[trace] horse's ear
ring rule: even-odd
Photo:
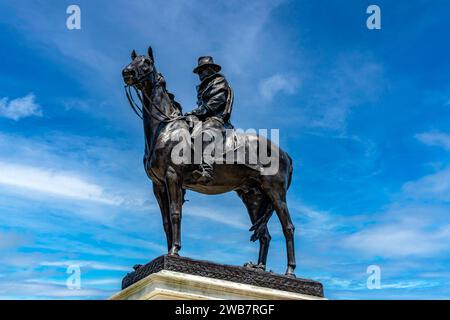
[[[135,50],[133,48],[133,51],[131,53],[131,59],[134,60],[137,56],[137,54]]]
[[[151,60],[154,61],[153,51],[151,46],[149,46],[148,49],[148,55]]]

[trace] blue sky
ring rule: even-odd
[[[227,1],[75,1],[81,8],[81,30],[66,29],[68,1],[28,1],[0,2],[0,298],[73,299],[104,299],[119,290],[121,278],[136,263],[144,263],[166,251],[159,211],[142,166],[143,146],[142,125],[130,109],[123,93],[121,70],[129,61],[130,50],[143,53],[152,44],[157,66],[186,112],[195,105],[195,86],[198,80],[192,72],[199,55],[213,55],[236,92],[232,122],[239,128],[280,128],[280,145],[294,158],[294,178],[287,198],[296,228],[297,275],[322,281],[329,299],[413,299],[450,298],[450,209],[450,53],[448,17],[450,6],[448,1]],[[235,195],[210,196],[188,193],[183,222],[183,255],[237,265],[257,258],[257,245],[249,242],[249,223],[245,209]],[[270,228],[273,238],[267,267],[280,273],[285,269],[284,239],[277,219],[271,219]],[[382,30],[366,29],[366,8],[372,3],[381,7]],[[68,265],[81,266],[81,290],[69,290],[66,286]],[[367,266],[378,265],[381,269],[381,290],[367,290]]]

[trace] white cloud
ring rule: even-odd
[[[70,266],[78,266],[81,268],[87,268],[96,270],[109,271],[131,271],[131,267],[127,266],[114,265],[110,264],[100,263],[93,261],[85,261],[69,260],[67,261],[55,261],[43,262],[39,265],[50,267],[62,267],[66,268]]]
[[[89,181],[93,182],[102,189],[107,186],[107,202],[119,202],[124,207],[132,207],[136,210],[148,210],[151,203],[157,204],[144,188],[136,187],[142,180],[142,174],[141,148],[133,149],[126,147],[116,140],[103,138],[73,135],[59,132],[29,137],[23,137],[0,132],[0,163],[9,164],[39,169],[56,174],[74,176],[90,184]],[[29,191],[25,196],[35,198]],[[42,168],[43,164],[52,170]],[[22,187],[23,192],[28,190]]]
[[[298,217],[299,221],[299,227],[301,231],[301,237],[305,237],[316,240],[322,241],[323,237],[323,234],[330,234],[338,229],[339,221],[338,223],[339,217],[333,217],[329,212],[317,210],[314,208],[301,203],[295,201],[291,201],[289,205],[293,213],[294,218]]]
[[[118,289],[120,287],[122,279],[119,277],[117,278],[101,278],[93,280],[85,280],[83,281],[83,285],[89,286],[93,286],[112,285],[117,285]]]
[[[405,194],[411,197],[418,199],[432,200],[439,201],[450,202],[450,167],[449,167],[430,175],[423,177],[416,181],[405,183],[402,189]]]
[[[423,288],[436,286],[436,284],[432,282],[431,283],[426,281],[404,281],[406,282],[402,282],[383,284],[381,285],[382,289],[404,289],[419,288]]]
[[[118,271],[116,283],[120,282],[123,272],[130,271],[131,268],[126,268],[119,265],[83,260],[68,260],[66,261],[58,260],[59,252],[64,252],[59,250],[57,254],[45,253],[16,252],[0,254],[1,262],[0,264],[2,271],[6,271],[0,282],[0,299],[31,299],[65,298],[102,299],[114,293],[107,286],[113,284],[114,275],[107,278],[102,277],[98,278],[87,278],[86,276],[90,270],[95,270]],[[71,290],[67,288],[66,280],[69,275],[66,272],[67,266],[78,264],[83,272],[80,290]],[[55,267],[53,268],[41,268],[43,267]]]
[[[228,213],[221,213],[216,209],[212,209],[207,207],[193,206],[189,206],[184,212],[186,215],[205,219],[221,223],[228,226],[235,228],[244,230],[248,230],[251,226],[250,222],[246,223],[240,218],[236,216],[233,216]],[[243,206],[242,213],[246,215],[245,209]]]
[[[8,118],[17,121],[23,118],[34,116],[42,116],[41,108],[35,101],[35,96],[31,93],[23,97],[10,100],[7,97],[0,99],[0,116]]]
[[[351,235],[343,241],[344,245],[372,256],[379,255],[385,257],[396,258],[408,256],[421,257],[433,257],[446,251],[450,245],[450,225],[448,221],[448,202],[450,202],[450,165],[443,169],[434,173],[424,176],[417,180],[404,183],[398,196],[398,202],[391,204],[391,208],[380,215],[373,225]],[[417,139],[428,146],[438,146],[450,151],[450,136],[446,134],[437,132],[429,132],[416,135]]]
[[[341,55],[336,62],[323,72],[318,72],[308,84],[311,85],[311,93],[304,111],[306,115],[305,124],[311,127],[329,129],[342,131],[346,128],[347,118],[354,108],[364,104],[376,102],[386,86],[386,82],[382,65],[368,55],[357,52],[350,52]]]
[[[366,226],[360,231],[356,232],[345,238],[342,242],[343,246],[349,248],[357,250],[366,256],[372,257],[381,256],[386,258],[423,257],[435,257],[448,251],[450,244],[450,225],[448,222],[448,210],[447,206],[443,206],[421,205],[417,206],[400,203],[381,214],[376,216],[376,221],[367,221]]]
[[[126,246],[140,249],[139,252],[147,251],[150,250],[154,251],[158,253],[162,253],[166,252],[167,248],[166,246],[139,238],[133,234],[133,236],[125,235],[109,234],[104,233],[100,234],[96,234],[95,238],[97,240],[105,241],[109,244],[116,244],[122,246]]]
[[[448,247],[448,243],[445,245],[433,242],[439,239],[430,239],[430,234],[413,226],[402,225],[395,223],[390,224],[363,230],[352,235],[345,240],[344,244],[349,247],[363,252],[370,256],[399,257],[414,255],[432,255],[439,251],[444,250]]]
[[[103,286],[114,285],[119,288],[122,280],[120,276],[116,278],[100,278],[85,280],[87,279],[82,278],[81,283],[81,288],[76,290],[82,290],[87,287],[96,287]],[[58,286],[62,288],[67,288],[67,280],[58,280],[43,278],[32,278],[24,280],[25,283],[39,284],[46,285],[51,285]],[[81,296],[87,295],[87,292],[84,292]],[[93,290],[91,289],[85,289],[83,290]]]
[[[26,243],[28,239],[24,236],[19,234],[7,232],[0,232],[0,250],[4,249],[15,248]]]
[[[55,299],[83,299],[104,297],[113,294],[109,291],[93,289],[87,289],[71,290],[64,286],[51,284],[37,283],[23,281],[21,282],[5,282],[0,288],[0,299],[46,299],[50,298]]]
[[[416,137],[419,141],[429,146],[436,146],[441,147],[448,151],[450,151],[450,135],[445,133],[437,132],[427,132],[425,133],[417,134]]]
[[[297,78],[291,76],[280,74],[276,74],[264,79],[260,82],[259,89],[261,95],[263,99],[267,101],[271,101],[278,93],[283,92],[287,94],[294,94],[298,86],[298,82]]]
[[[0,162],[0,184],[20,188],[37,191],[58,197],[64,197],[97,202],[110,205],[118,205],[122,203],[122,198],[114,197],[106,193],[103,187],[86,181],[81,177],[68,172],[60,172],[48,169],[36,167],[4,163]]]
[[[346,289],[355,288],[355,285],[351,279],[343,279],[331,276],[318,276],[315,280],[319,281],[325,284],[327,288],[328,287],[331,287],[341,289]]]

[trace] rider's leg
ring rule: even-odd
[[[223,153],[223,123],[214,119],[210,119],[203,123],[202,143],[203,146],[202,151],[202,162],[200,165],[200,170],[194,171],[194,175],[199,183],[203,184],[207,184],[213,179],[214,165],[216,158],[215,158],[217,154],[220,157]]]
[[[202,162],[200,165],[200,170],[195,170],[193,173],[199,183],[206,184],[210,182],[213,178],[214,150],[211,154],[207,154],[213,145],[214,141],[214,137],[205,131],[203,134],[203,150],[206,150],[202,156]]]

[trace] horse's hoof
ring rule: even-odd
[[[179,256],[179,255],[178,251],[180,250],[175,247],[173,247],[169,252],[168,254],[171,256]]]
[[[254,265],[251,261],[244,263],[244,265],[243,265],[245,268],[254,270],[256,267],[255,263]]]
[[[266,271],[266,265],[259,263],[256,267],[258,271]]]
[[[289,265],[286,271],[285,276],[292,278],[296,278],[294,271],[294,268],[290,266]]]
[[[286,273],[285,276],[291,278],[295,279],[296,277],[295,273]]]
[[[251,263],[253,262],[248,262],[244,264],[244,266],[245,268],[250,269],[256,271],[261,271],[259,272],[265,271],[266,267],[265,265],[261,264],[256,264],[258,265]]]

